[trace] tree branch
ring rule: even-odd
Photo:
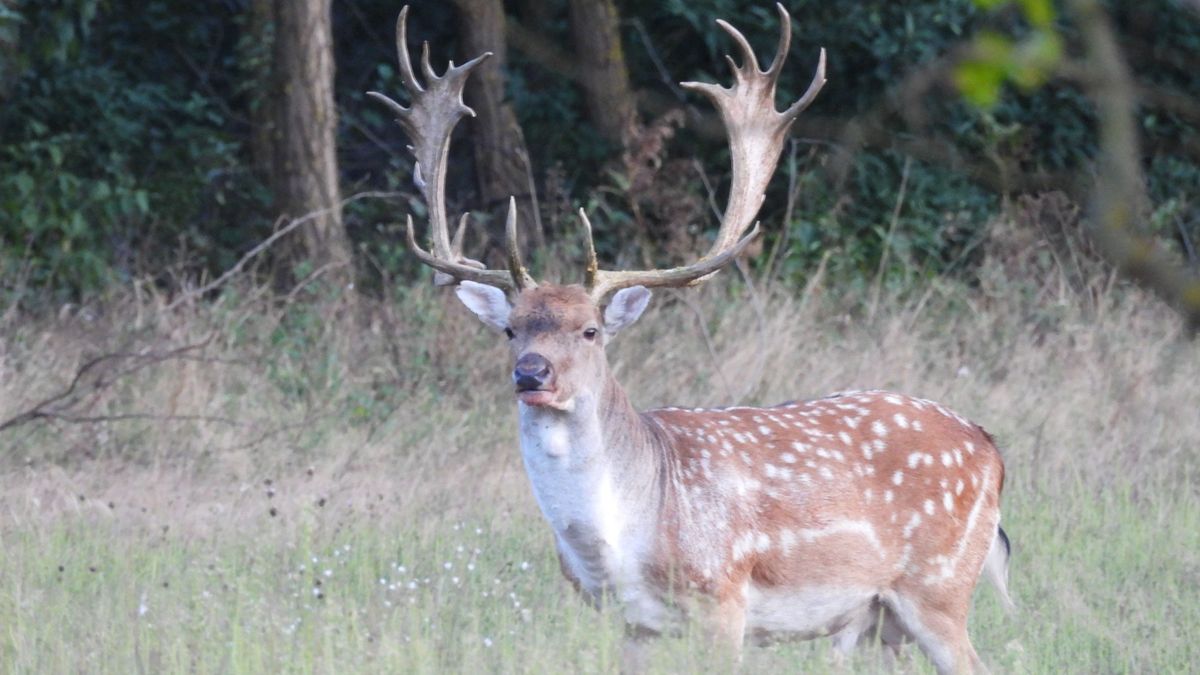
[[[1123,272],[1152,290],[1180,312],[1191,331],[1200,330],[1200,278],[1179,267],[1173,257],[1161,248],[1153,237],[1138,230],[1137,222],[1147,203],[1139,161],[1140,156],[1135,113],[1135,88],[1106,13],[1098,0],[1074,0],[1071,5],[1077,15],[1090,67],[1093,71],[1088,90],[1096,104],[1099,118],[1101,151],[1100,168],[1093,204],[1093,223],[1101,251]]]

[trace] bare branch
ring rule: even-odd
[[[148,366],[168,360],[190,358],[192,353],[203,349],[210,343],[215,334],[211,334],[200,342],[164,351],[123,352],[100,355],[87,361],[77,369],[72,379],[65,389],[37,403],[26,410],[0,422],[0,433],[33,421],[51,419],[71,422],[82,421],[100,421],[126,417],[121,415],[92,417],[74,415],[70,412],[85,396],[94,396],[119,380]],[[131,362],[128,367],[118,368],[112,373],[101,372],[101,368],[109,363]],[[85,387],[85,379],[95,375],[95,379]]]

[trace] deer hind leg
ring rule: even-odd
[[[877,632],[876,625],[879,618],[881,607],[874,601],[859,610],[844,627],[832,636],[834,651],[833,655],[835,665],[842,667],[846,666],[849,658],[857,646],[871,644],[874,640]]]
[[[915,640],[907,633],[893,611],[879,601],[872,606],[872,617],[874,621],[867,631],[859,640],[859,645],[878,645],[882,648],[881,655],[884,668],[889,671],[893,671],[904,655],[903,647]]]
[[[620,671],[621,675],[640,675],[648,671],[650,654],[649,643],[659,636],[658,632],[636,625],[626,624],[625,633],[621,652]]]
[[[964,603],[953,603],[949,606],[924,603],[920,597],[907,596],[901,593],[889,593],[883,597],[884,604],[890,609],[903,632],[913,639],[930,660],[940,675],[956,675],[962,673],[986,673],[986,669],[971,644],[967,631],[967,611],[969,607],[969,596]]]
[[[882,647],[881,658],[884,670],[889,672],[893,670],[905,644],[912,641],[903,628],[893,612],[885,605],[876,599],[844,628],[833,636],[836,661],[842,664],[855,648]]]

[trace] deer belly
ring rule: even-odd
[[[805,639],[833,634],[869,609],[877,591],[869,588],[811,586],[794,588],[778,587],[762,587],[750,583],[746,592],[746,627],[748,633],[760,635],[785,634],[790,637]]]

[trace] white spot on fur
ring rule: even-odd
[[[964,482],[960,479],[956,481],[955,490],[955,495],[961,495],[963,491],[964,487]]]
[[[908,429],[910,425],[908,420],[902,413],[897,413],[893,415],[893,419],[896,425],[902,429]]]
[[[789,529],[785,528],[780,531],[779,535],[780,545],[785,555],[789,554],[796,541],[796,535]]]
[[[953,464],[953,459],[952,455],[948,452],[941,452],[941,459],[944,466],[949,467]]]
[[[888,434],[888,430],[886,426],[882,421],[877,419],[878,420],[873,421],[871,426],[872,432],[876,435],[880,437],[884,437]]]
[[[913,469],[917,467],[921,463],[922,457],[922,452],[914,452],[909,455],[907,462],[908,468]]]
[[[896,485],[901,485],[903,481],[903,475],[902,471],[896,471],[893,476],[893,483]]]
[[[903,538],[907,539],[911,538],[913,531],[921,522],[921,518],[920,514],[914,511],[908,522],[904,527],[902,534]]]
[[[887,489],[884,493],[884,501],[889,504],[893,502],[894,498],[894,494],[891,489]]]
[[[785,463],[794,464],[797,460],[796,456],[790,453],[786,452],[780,455],[780,459]]]
[[[934,502],[930,499],[926,499],[924,502],[924,510],[927,515],[933,515],[934,511]]]
[[[979,525],[979,519],[985,500],[986,492],[981,490],[976,496],[974,503],[968,515],[965,528],[955,547],[953,554],[943,560],[939,573],[927,576],[924,583],[929,584],[951,578],[954,573],[958,563],[963,557],[973,531]],[[982,475],[985,482],[990,476],[990,467],[985,467]]]
[[[954,507],[953,496],[948,491],[943,494],[943,506],[947,512],[952,512]]]
[[[764,533],[758,533],[758,534],[755,540],[755,550],[761,553],[770,549],[770,537]]]

